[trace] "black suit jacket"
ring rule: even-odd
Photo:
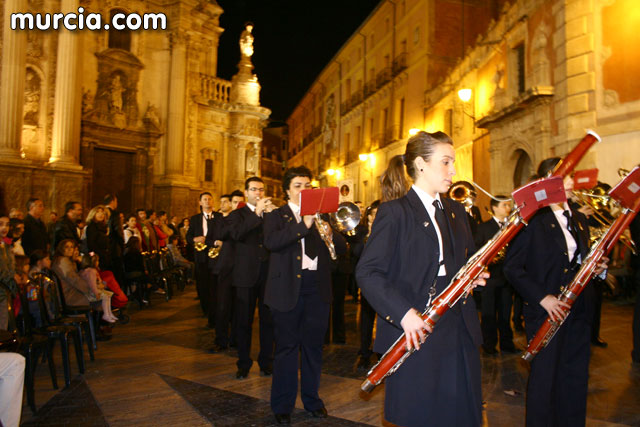
[[[380,205],[369,237],[356,269],[356,278],[367,300],[380,316],[378,323],[374,351],[385,352],[402,332],[400,322],[408,310],[414,308],[422,312],[428,300],[428,293],[437,276],[439,268],[439,246],[436,232],[430,217],[416,192],[412,188],[406,196]],[[454,263],[454,271],[447,271],[447,277],[452,277],[466,262],[468,258],[474,253],[475,247],[466,213],[462,205],[450,199],[440,198],[453,235]],[[474,343],[478,345],[483,341],[474,301],[468,297],[465,304],[459,304],[465,324]]]
[[[261,262],[267,262],[269,258],[269,254],[264,246],[263,219],[255,214],[247,205],[231,212],[227,218],[229,230],[229,237],[233,240],[235,252],[234,261],[233,286],[240,287],[251,287],[257,284],[259,277]]]
[[[278,311],[288,311],[293,309],[297,303],[301,284],[302,264],[302,248],[301,239],[313,232],[316,238],[311,241],[318,245],[318,264],[319,294],[323,301],[327,303],[331,302],[331,260],[330,255],[315,226],[308,229],[303,221],[297,222],[295,216],[288,204],[282,207],[264,215],[264,245],[270,251],[269,270],[265,293],[265,304]],[[334,230],[333,235],[333,241],[337,254],[344,254],[346,250],[346,243],[344,237],[338,232]]]
[[[67,239],[71,239],[75,241],[79,246],[80,242],[80,238],[77,232],[77,228],[76,223],[72,221],[66,216],[64,216],[56,222],[54,232],[54,238],[53,242],[52,251],[56,249],[58,244],[63,240]]]
[[[496,221],[492,218],[478,225],[474,234],[475,247],[479,249],[495,235],[500,229],[500,227]],[[491,277],[487,280],[487,285],[502,286],[506,285],[507,282],[503,272],[504,260],[503,261],[489,265],[488,269]]]
[[[222,236],[223,222],[222,214],[214,212],[212,212],[213,218],[209,219],[207,225],[208,231],[205,237],[205,244],[207,245],[207,249],[200,251],[194,250],[194,258],[197,263],[209,263],[208,250],[212,247],[215,240],[223,240]],[[190,226],[186,236],[187,242],[192,245],[194,245],[194,237],[204,236],[203,227],[203,212],[190,217]],[[215,267],[215,262],[213,266]]]
[[[27,214],[24,220],[24,232],[22,236],[22,246],[27,256],[30,256],[33,251],[40,249],[46,253],[50,243],[50,241],[46,225],[40,220],[35,218],[29,214]]]
[[[122,225],[120,219],[120,215],[119,211],[108,208],[110,215],[107,224],[109,230],[109,234],[110,248],[111,256],[115,258],[121,258],[124,251],[124,234]]]
[[[573,278],[577,270],[572,268],[567,255],[567,244],[560,225],[551,209],[547,207],[540,210],[510,244],[505,261],[504,272],[509,282],[522,297],[525,303],[523,313],[527,322],[527,334],[534,333],[546,318],[548,314],[539,303],[546,295],[558,296],[561,287],[569,283]],[[590,324],[595,302],[594,287],[589,283],[578,298],[572,309],[572,316],[585,315]],[[580,242],[579,249],[583,261],[588,251],[589,233],[588,222],[585,216],[579,212],[572,210],[572,215],[577,225]]]

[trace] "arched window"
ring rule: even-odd
[[[204,181],[207,182],[212,182],[213,180],[213,160],[211,159],[206,159],[205,161],[204,174]]]
[[[514,183],[514,189],[526,184],[533,173],[531,157],[523,150],[518,150],[514,153],[517,157],[516,167],[515,168],[513,177]]]
[[[108,31],[108,48],[114,48],[129,51],[131,50],[131,32],[129,29],[117,30],[112,24]],[[112,23],[114,15],[119,13],[126,16],[128,13],[121,9],[112,9],[110,12],[110,18]],[[124,24],[124,18],[120,18],[119,21],[120,24]]]

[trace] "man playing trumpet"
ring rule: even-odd
[[[263,244],[263,216],[276,208],[268,197],[264,197],[265,185],[260,177],[251,177],[245,181],[245,191],[246,205],[231,212],[227,218],[228,235],[234,243],[235,249],[233,275],[233,284],[235,299],[234,311],[237,331],[236,339],[238,350],[238,357],[236,378],[241,379],[246,378],[253,362],[250,357],[252,330],[252,326],[256,304],[258,304],[260,349],[258,361],[262,375],[269,376],[272,372],[274,340],[273,325],[269,309],[264,303],[265,284],[267,277],[269,254]]]

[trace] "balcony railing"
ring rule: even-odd
[[[229,102],[230,96],[231,82],[226,80],[200,73],[200,88],[201,96],[209,100],[225,102]]]
[[[374,78],[373,78],[365,85],[364,92],[364,97],[365,99],[372,95],[376,90],[376,82]]]
[[[386,67],[381,71],[377,74],[376,79],[377,88],[379,88],[383,86],[391,80],[392,76],[392,68],[390,67]]]
[[[399,73],[407,68],[407,62],[408,54],[407,52],[403,52],[396,57],[393,62],[393,76],[397,75]]]

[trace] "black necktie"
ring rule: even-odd
[[[435,208],[435,219],[441,234],[443,253],[443,261],[445,265],[447,275],[451,276],[456,273],[453,270],[454,261],[453,248],[449,227],[443,208],[439,200],[434,200],[433,204]]]
[[[564,210],[563,214],[567,220],[567,228],[570,233],[574,239],[576,244],[576,250],[573,258],[570,263],[574,264],[577,260],[577,256],[581,251],[581,244],[575,223],[572,216],[568,210]]]
[[[318,256],[318,252],[317,243],[318,240],[315,235],[315,231],[312,226],[308,234],[304,237],[305,243],[305,249],[304,251],[306,256],[313,260]]]

